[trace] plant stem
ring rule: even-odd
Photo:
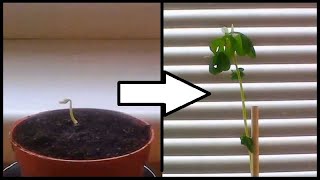
[[[244,126],[245,131],[245,135],[250,138],[249,131],[247,123],[247,114],[245,102],[245,95],[244,90],[242,84],[242,80],[239,69],[238,67],[236,54],[235,54],[233,59],[236,67],[236,71],[239,82],[240,88],[240,92],[242,104],[242,111],[244,123],[245,127]],[[252,172],[253,165],[252,162],[252,154],[248,149],[248,153],[250,157],[250,172]]]
[[[69,102],[70,102],[70,104],[69,113],[72,121],[75,126],[78,125],[78,122],[74,116],[72,107],[72,103],[71,99],[65,99],[59,102],[61,104],[65,104]]]
[[[70,110],[69,111],[71,119],[74,124],[74,125],[78,125],[78,122],[75,118],[73,112],[72,106],[72,102],[70,99]]]
[[[247,122],[247,115],[245,103],[245,96],[242,84],[242,80],[239,69],[237,63],[236,54],[234,57],[234,63],[236,67],[236,71],[238,78],[240,86],[240,92],[242,104],[242,112],[244,121],[245,129],[245,135],[249,137],[249,132]]]

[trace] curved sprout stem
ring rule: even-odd
[[[75,126],[78,125],[78,122],[75,118],[73,113],[72,104],[72,100],[70,99],[65,99],[61,101],[58,103],[63,104],[68,104],[66,103],[70,102],[70,106],[69,110],[70,116],[72,121]]]

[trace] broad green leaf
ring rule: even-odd
[[[209,70],[211,74],[216,75],[222,72],[222,70],[216,67],[212,66],[208,68],[211,68]]]
[[[247,147],[248,151],[249,150],[252,154],[254,150],[254,143],[251,137],[249,137],[244,134],[240,137],[241,141],[241,144]]]
[[[236,38],[231,35],[229,35],[228,38],[229,39],[233,49],[236,50],[237,46],[237,40],[235,39]]]
[[[244,48],[243,42],[241,37],[242,36],[238,34],[238,36],[237,34],[234,38],[236,41],[235,45],[236,44],[235,48],[236,52],[239,56],[244,56],[246,54]]]
[[[248,54],[248,56],[252,58],[256,58],[256,53],[254,48],[253,45]]]
[[[234,58],[236,45],[236,41],[232,35],[225,35],[227,36],[223,36],[225,37],[226,45],[226,50],[225,48],[226,56],[227,54],[230,59]]]
[[[222,43],[219,47],[219,48],[217,52],[224,52],[225,50],[225,45],[223,44]]]
[[[243,49],[246,55],[249,53],[251,48],[252,44],[249,38],[243,34],[242,33],[238,34],[240,35],[242,42]]]
[[[225,36],[221,37],[221,44],[220,42],[219,47],[217,51],[218,52],[224,52],[225,50],[226,40],[225,42],[225,37],[223,37]]]
[[[249,57],[254,58],[256,57],[256,55],[254,47],[252,41],[245,35],[241,33],[237,32],[234,33],[238,35],[236,35],[235,38],[237,41],[237,54],[240,56],[248,55]]]
[[[237,71],[235,70],[230,70],[232,71],[231,78],[233,80],[238,80],[238,78]],[[244,75],[245,75],[243,71],[245,70],[242,68],[238,68],[239,70],[241,79],[243,79]]]
[[[217,68],[216,61],[217,63],[217,56],[215,53],[213,57],[212,58],[212,59],[209,64],[209,72],[214,75],[221,73],[222,71],[221,69]]]
[[[242,34],[241,33],[242,38],[244,41],[246,45],[246,53],[249,57],[254,58],[256,57],[256,55],[254,47],[252,42],[246,35]]]
[[[217,55],[217,61],[216,63],[218,68],[222,70],[223,71],[228,71],[230,69],[230,65],[231,65],[229,57],[223,52],[219,52]]]
[[[217,52],[216,55],[216,59],[212,62],[215,62],[215,66],[216,65],[218,66],[216,67],[222,71],[226,71],[230,69],[230,61],[229,57],[224,53],[226,52],[221,51],[223,52]]]
[[[214,53],[218,52],[217,51],[217,48],[222,46],[223,48],[224,44],[224,39],[222,38],[218,38],[214,40],[210,43],[210,50]]]
[[[215,75],[221,73],[223,71],[228,71],[230,69],[230,65],[231,65],[229,57],[224,53],[226,52],[217,52],[213,57],[213,58],[210,62],[209,67],[209,71],[210,73]]]

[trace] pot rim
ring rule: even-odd
[[[37,116],[37,115],[49,112],[61,110],[67,110],[65,109],[60,109],[45,111],[31,115],[21,118],[15,121],[13,127],[9,133],[9,138],[10,136],[12,146],[14,146],[24,152],[32,156],[36,156],[36,157],[53,161],[64,162],[73,163],[77,163],[98,162],[102,162],[115,160],[119,159],[124,158],[137,153],[145,149],[149,146],[150,146],[153,141],[154,137],[154,131],[151,125],[145,121],[134,117],[122,112],[105,109],[89,108],[72,108],[75,109],[81,109],[100,110],[104,110],[116,112],[122,114],[129,116],[142,123],[146,125],[150,125],[151,135],[149,140],[145,145],[138,149],[130,153],[119,156],[112,157],[108,158],[99,159],[81,160],[75,160],[61,159],[47,156],[36,153],[26,149],[24,147],[14,140],[13,135],[16,128],[18,126],[23,122],[27,120],[32,117]]]

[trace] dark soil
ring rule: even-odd
[[[18,126],[15,131],[13,137],[15,141],[27,150],[43,155],[56,158],[77,160],[100,159],[114,157],[124,155],[139,149],[145,145],[151,138],[151,129],[149,125],[147,126],[137,122],[135,118],[118,112],[106,110],[92,109],[84,109],[80,108],[73,110],[76,118],[79,122],[79,126],[74,126],[70,118],[69,111],[68,109],[45,112],[31,117]]]

